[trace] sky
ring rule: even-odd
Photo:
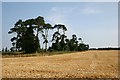
[[[53,26],[58,23],[65,24],[68,30],[66,33],[69,39],[70,38],[72,34],[76,34],[78,38],[81,37],[85,43],[89,44],[91,48],[96,47],[117,47],[118,45],[118,3],[116,2],[3,2],[2,5],[2,46],[3,48],[7,47],[9,48],[12,46],[10,40],[11,37],[15,35],[13,34],[8,34],[8,31],[14,26],[15,22],[19,20],[20,19],[25,20],[38,17],[39,16],[43,16],[46,22],[52,24]],[[53,35],[51,31],[49,36]]]

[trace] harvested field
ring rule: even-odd
[[[25,57],[7,58],[2,58],[2,77],[5,78],[118,78],[118,51],[116,50],[102,50],[98,51],[90,50],[92,51],[79,52],[67,54],[56,55],[50,56],[43,56]],[[120,65],[119,66],[120,68]]]

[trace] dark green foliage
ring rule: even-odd
[[[88,50],[89,49],[89,45],[83,44],[85,43],[80,43],[78,47],[78,50],[81,51]]]
[[[3,53],[5,51],[3,47],[2,50]]]
[[[72,35],[72,39],[70,39],[69,44],[70,51],[77,51],[78,49],[78,44],[77,37],[74,33],[74,35]]]
[[[33,19],[29,19],[24,21],[20,20],[19,20],[15,23],[14,27],[10,29],[9,34],[14,33],[18,34],[17,35],[11,38],[12,46],[14,46],[10,48],[10,50],[11,52],[20,51],[27,53],[32,53],[46,51],[80,51],[87,50],[89,49],[89,45],[84,44],[82,40],[82,38],[80,38],[77,40],[77,36],[75,35],[76,34],[72,35],[72,39],[67,39],[67,35],[66,37],[65,33],[67,30],[66,26],[62,24],[55,24],[55,25],[53,28],[52,25],[48,23],[46,24],[43,17],[39,16],[37,18]],[[52,40],[52,46],[50,46],[49,49],[47,45],[49,42],[48,38],[49,34],[49,30],[54,30],[52,29],[56,30],[55,29],[57,30],[53,33]],[[43,43],[45,44],[45,48],[44,49],[42,48],[41,50],[40,44],[39,33],[41,34],[43,39]],[[80,44],[79,41],[77,41],[80,40],[81,42]]]
[[[40,46],[39,39],[37,36],[34,36],[35,40],[34,39],[35,44],[34,44],[36,49],[34,49],[38,52],[40,50]]]
[[[34,19],[36,27],[35,25],[34,27],[36,31],[36,35],[38,38],[39,32],[43,33],[43,27],[45,24],[44,18],[40,16],[38,16],[38,17]]]
[[[12,27],[8,33],[10,33],[8,34],[15,33],[17,34],[15,37],[11,38],[11,40],[13,47],[11,49],[12,52],[13,50],[16,51],[20,51],[22,48],[22,38],[25,33],[26,29],[27,30],[25,26],[24,27],[24,22],[22,20],[18,20],[15,24],[13,29]]]
[[[5,52],[8,52],[7,46],[5,49]]]
[[[66,50],[66,47],[65,40],[67,36],[65,35],[65,31],[67,31],[67,27],[66,29],[65,25],[59,24],[57,24],[53,27],[57,29],[57,30],[53,35],[52,41],[55,43],[52,43],[52,49],[55,50],[62,51]],[[60,34],[60,30],[61,28],[62,32]]]
[[[60,42],[59,44],[60,38],[60,33],[58,31],[54,33],[52,38],[52,42],[55,42],[53,43],[52,44],[52,49],[60,51]]]
[[[15,47],[11,47],[10,50],[12,52],[16,51],[15,50]]]
[[[69,39],[65,39],[65,43],[66,41],[65,45],[65,49],[66,51],[70,51],[70,45],[69,47],[70,43]]]
[[[38,47],[39,46],[35,43],[37,42],[36,39],[35,35],[33,33],[33,28],[31,27],[29,27],[25,33],[23,37],[23,43],[22,47],[26,54],[27,53],[33,53],[37,51]]]
[[[60,50],[62,51],[66,50],[65,38],[68,37],[63,34],[62,36],[61,34],[60,40],[61,38],[60,45]]]
[[[39,31],[41,30],[39,26],[43,26],[42,25],[44,21],[42,17],[41,18],[39,16],[38,18],[34,19],[29,19],[25,21],[19,20],[16,22],[14,28],[11,28],[9,32],[8,31],[9,34],[14,33],[18,34],[14,37],[12,38],[11,39],[11,40],[13,47],[12,46],[10,50],[13,52],[14,51],[25,51],[25,53],[32,53],[37,51],[40,47],[38,35]],[[37,33],[35,37],[34,30],[35,29],[36,29],[36,33]],[[40,21],[39,24],[38,25],[38,21]],[[40,20],[38,19],[40,18],[41,19]]]

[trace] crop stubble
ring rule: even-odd
[[[75,53],[65,54],[49,56],[43,56],[25,57],[7,58],[2,58],[2,77],[5,78],[118,78],[118,65],[119,67],[118,62],[118,51],[116,50],[106,50],[96,51],[92,50],[94,51],[77,52]]]

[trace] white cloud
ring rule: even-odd
[[[63,9],[62,8],[54,7],[49,10],[51,11],[48,11],[47,16],[46,15],[48,22],[52,22],[50,23],[54,24],[57,23],[55,24],[60,23],[62,23],[60,24],[65,23],[65,13]]]
[[[52,7],[48,12],[46,15],[46,19],[48,19],[45,21],[49,22],[54,25],[54,24],[58,24],[59,23],[61,24],[70,25],[68,24],[69,22],[68,23],[69,19],[67,18],[71,16],[67,16],[76,10],[76,7],[68,7],[70,8],[66,7]]]
[[[47,17],[47,18],[52,24],[63,23],[64,23],[64,17],[62,15],[58,14],[53,14]]]
[[[95,8],[92,6],[93,7],[88,6],[82,7],[80,9],[79,5],[77,8],[77,6],[75,7],[69,7],[65,8],[55,7],[51,8],[50,12],[49,10],[49,14],[48,18],[49,16],[52,20],[53,21],[54,20],[56,22],[63,22],[68,15],[70,14],[74,14],[76,11],[76,14],[80,15],[83,14],[89,15],[90,14],[99,14],[103,13],[103,11]]]
[[[88,7],[83,9],[82,8],[81,13],[86,14],[99,14],[103,12],[99,10],[92,8]]]
[[[68,23],[66,22],[70,20],[67,19],[69,14],[74,14],[76,11],[76,14],[80,15],[83,14],[88,14],[86,15],[93,14],[99,14],[103,12],[92,7],[85,7],[81,8],[77,7],[61,7],[63,8],[57,7],[52,7],[48,12],[46,16],[49,23],[50,22],[53,24],[62,23],[63,24]]]

